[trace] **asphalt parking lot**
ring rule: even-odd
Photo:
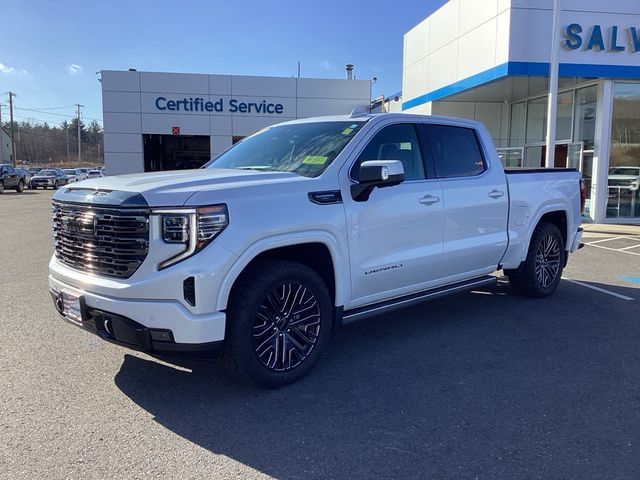
[[[300,383],[272,392],[237,382],[215,363],[196,362],[166,363],[102,341],[58,319],[47,290],[47,266],[51,253],[49,191],[26,192],[20,195],[8,192],[0,197],[0,477],[9,479],[202,478],[296,478],[627,479],[640,478],[640,236],[586,232],[587,246],[573,256],[557,293],[549,299],[535,300],[516,296],[503,279],[493,288],[447,298],[349,326],[337,332],[323,361]]]

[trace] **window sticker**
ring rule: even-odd
[[[302,163],[304,164],[317,165],[324,165],[329,157],[323,156],[306,156],[303,161]]]
[[[348,128],[344,129],[341,133],[343,134],[341,135],[347,135],[351,134],[351,133],[353,130],[353,128]]]

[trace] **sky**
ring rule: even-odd
[[[382,94],[388,96],[401,90],[403,35],[447,1],[445,0],[403,0],[396,2],[325,0],[315,2],[300,0],[195,1],[191,0],[124,0],[82,1],[21,0],[2,4],[2,41],[0,45],[0,103],[4,120],[8,118],[8,91],[15,92],[15,119],[56,124],[75,115],[75,104],[81,103],[84,122],[102,119],[99,71],[135,69],[142,71],[279,76],[296,75],[297,61],[301,61],[301,77],[344,78],[344,64],[355,64],[354,75],[359,79],[378,78],[372,89],[374,98]]]

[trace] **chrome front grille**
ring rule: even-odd
[[[54,201],[52,208],[53,231],[55,254],[59,261],[75,269],[89,273],[115,277],[128,278],[137,270],[147,256],[149,244],[148,210],[137,209],[88,206]]]

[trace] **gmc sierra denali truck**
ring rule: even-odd
[[[430,299],[493,284],[495,271],[503,269],[516,291],[535,297],[546,297],[557,288],[569,254],[581,246],[581,179],[577,170],[554,169],[504,171],[488,131],[476,121],[405,114],[363,115],[303,119],[271,126],[239,142],[200,169],[117,176],[91,180],[61,188],[53,197],[53,229],[55,252],[50,263],[49,287],[57,310],[64,319],[117,344],[158,355],[185,353],[207,355],[220,348],[234,371],[270,388],[290,383],[307,373],[318,360],[336,326]]]

